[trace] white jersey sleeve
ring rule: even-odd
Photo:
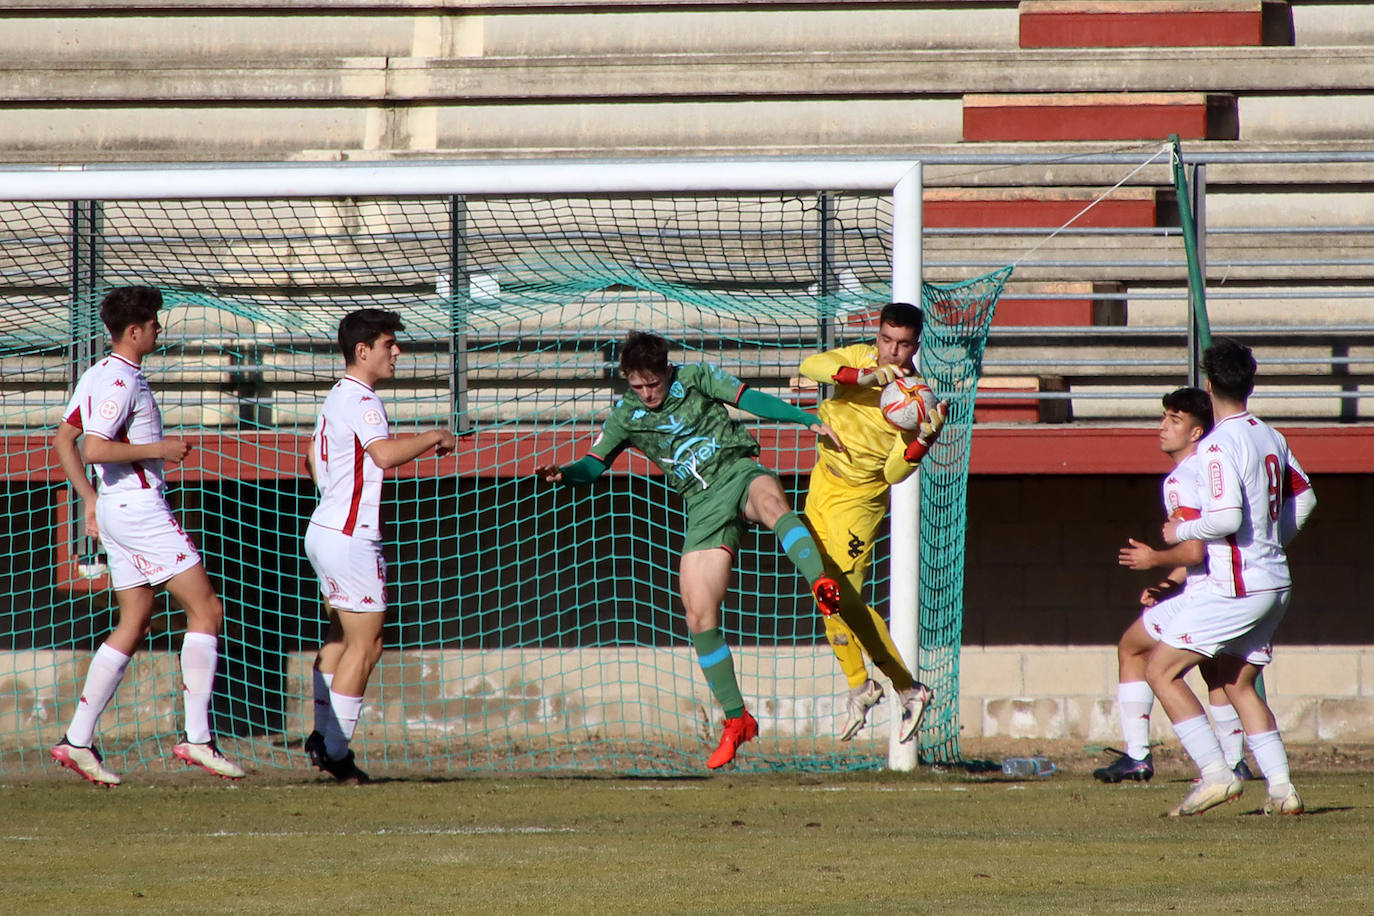
[[[1182,460],[1165,479],[1162,488],[1163,501],[1166,518],[1187,521],[1202,518],[1203,498],[1200,475],[1201,463],[1196,452]],[[1207,564],[1205,555],[1201,562],[1187,568],[1186,587],[1192,587],[1207,576]]]
[[[366,452],[367,447],[376,441],[389,438],[389,423],[383,403],[371,387],[350,376],[345,376],[330,391],[319,415],[311,441],[321,498],[310,523],[350,535],[369,539],[380,539],[380,508],[383,471]]]
[[[112,441],[142,445],[163,440],[162,418],[151,388],[139,367],[114,354],[88,368],[78,381],[73,394],[63,413],[63,421],[82,430],[86,434]],[[139,461],[96,464],[100,493],[166,489],[163,459],[145,459]]]

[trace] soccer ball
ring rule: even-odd
[[[886,419],[896,428],[904,430],[917,430],[929,417],[937,405],[935,394],[931,388],[918,378],[903,377],[895,380],[884,387],[880,396],[880,406]]]

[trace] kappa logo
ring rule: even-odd
[[[115,379],[113,383],[115,387],[123,388],[127,387],[125,382],[121,379]]]
[[[370,596],[365,596],[362,600],[361,604],[368,605],[375,605],[376,601]]]
[[[1219,446],[1214,443],[1210,445],[1209,444],[1208,453],[1219,453],[1222,451]]]
[[[857,535],[850,531],[850,539],[847,545],[848,549],[847,551],[849,558],[854,559],[862,555],[865,544]]]
[[[179,563],[184,561],[187,557],[187,554],[183,552],[178,552],[175,559],[175,562]]]

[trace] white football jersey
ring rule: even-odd
[[[1280,534],[1280,522],[1286,500],[1310,488],[1309,480],[1291,453],[1283,436],[1247,411],[1222,419],[1198,445],[1198,456],[1202,462],[1201,481],[1205,515],[1215,511],[1240,508],[1241,528],[1226,537],[1206,540],[1210,586],[1231,597],[1242,597],[1252,593],[1291,587],[1291,578]]]
[[[381,537],[379,513],[384,472],[365,451],[375,441],[389,438],[389,423],[382,401],[371,387],[351,376],[345,376],[331,389],[320,412],[311,440],[321,501],[312,515],[311,523],[349,535],[375,540]]]
[[[1202,465],[1198,454],[1195,452],[1182,460],[1164,480],[1162,487],[1162,495],[1166,518],[1185,520],[1195,520],[1200,518],[1203,505],[1200,475]],[[1203,560],[1195,565],[1188,567],[1185,587],[1191,588],[1207,577],[1208,564],[1205,555]]]
[[[161,441],[163,437],[162,417],[149,384],[138,366],[114,353],[89,367],[79,379],[63,414],[63,421],[88,433],[110,441],[140,445]],[[166,490],[163,459],[148,459],[133,462],[96,464],[99,494],[144,490]]]

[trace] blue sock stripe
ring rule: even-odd
[[[699,665],[704,670],[719,664],[730,657],[730,650],[728,645],[723,645],[705,655],[699,655]]]
[[[804,537],[809,537],[809,532],[805,525],[798,525],[781,537],[781,541],[784,552],[790,551],[793,545],[800,539]]]

